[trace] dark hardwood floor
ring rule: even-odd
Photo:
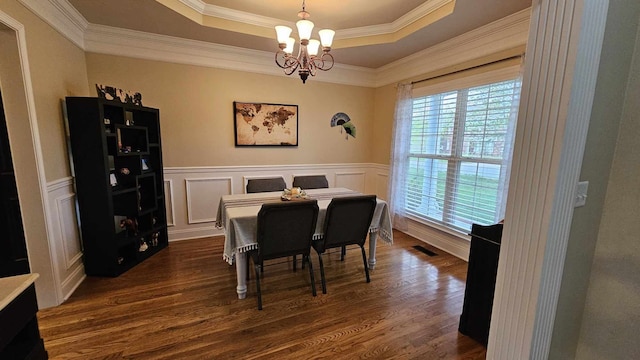
[[[280,261],[266,265],[262,285],[264,311],[257,310],[254,276],[250,282],[247,299],[237,300],[235,268],[222,260],[223,237],[172,242],[166,249],[117,278],[87,278],[67,301],[58,307],[41,310],[38,314],[40,329],[51,359],[317,359],[485,359],[484,346],[456,331],[463,302],[467,263],[399,232],[395,232],[394,245],[378,244],[376,269],[371,271],[371,283],[366,283],[359,247],[348,248],[346,261],[341,262],[337,251],[324,256],[328,294],[322,294],[317,256],[312,250],[318,293],[317,298],[311,295],[308,270],[293,272],[291,262]],[[421,245],[438,254],[430,258],[412,245]]]

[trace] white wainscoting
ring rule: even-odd
[[[215,227],[215,220],[220,197],[228,194],[245,193],[247,179],[271,177],[283,177],[288,187],[292,185],[294,175],[326,175],[330,187],[345,187],[364,193],[375,194],[386,201],[389,169],[387,165],[364,163],[350,164],[281,165],[267,166],[233,166],[165,168],[164,173],[167,204],[167,219],[169,226],[169,241],[175,241],[210,236],[222,235],[222,230]],[[412,220],[407,233],[422,241],[448,252],[467,261],[469,252],[469,238],[453,235]]]
[[[356,164],[287,165],[265,166],[197,167],[164,168],[164,184],[169,240],[174,241],[211,236],[222,235],[222,230],[215,227],[215,221],[220,197],[227,194],[244,193],[247,178],[282,176],[289,188],[295,175],[326,175],[330,187],[347,187],[364,193],[375,194],[386,201],[388,178],[388,165],[360,163]],[[49,183],[47,187],[51,216],[50,221],[55,238],[49,240],[52,248],[54,270],[59,281],[56,286],[65,301],[85,278],[79,229],[77,222],[73,184],[73,179],[69,177]],[[463,237],[456,236],[414,221],[410,221],[407,233],[421,241],[432,245],[467,261],[469,250],[469,241]]]
[[[60,283],[55,285],[63,300],[67,299],[84,279],[85,275],[82,259],[82,250],[79,229],[76,214],[76,200],[73,185],[73,178],[67,177],[47,184],[47,192],[50,218],[49,220],[54,238],[49,240],[49,245],[51,249],[53,269],[57,275],[53,277]]]
[[[292,185],[294,176],[307,175],[326,175],[330,187],[346,187],[365,193],[375,194],[381,198],[386,198],[388,167],[383,165],[364,163],[352,164],[279,165],[269,166],[239,166],[164,168],[165,190],[172,194],[167,193],[167,220],[169,225],[169,241],[183,240],[207,236],[222,235],[222,230],[214,228],[220,197],[228,194],[245,193],[247,179],[270,177],[283,177],[288,187]]]

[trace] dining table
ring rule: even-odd
[[[247,252],[257,248],[257,217],[262,205],[270,202],[293,201],[283,195],[283,191],[271,192],[223,195],[220,200],[216,217],[216,227],[224,229],[225,240],[223,255],[223,260],[236,267],[237,284],[236,291],[239,299],[245,299],[247,290],[246,280],[247,276]],[[393,236],[391,218],[387,203],[381,199],[377,198],[377,203],[369,230],[369,251],[368,264],[370,269],[374,269],[376,264],[376,245],[378,236],[388,244],[393,244]],[[362,193],[346,188],[305,189],[305,198],[317,200],[319,211],[315,230],[312,241],[322,240],[323,234],[324,220],[327,208],[333,198],[340,197],[362,195]]]

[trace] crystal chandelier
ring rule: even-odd
[[[314,39],[310,39],[314,23],[306,19],[311,16],[305,9],[305,1],[303,0],[302,5],[302,10],[297,14],[301,19],[296,24],[300,41],[298,56],[292,56],[295,40],[290,36],[292,29],[286,26],[275,26],[280,50],[277,51],[275,57],[276,64],[283,69],[286,75],[291,75],[297,68],[300,77],[304,84],[309,75],[314,76],[318,70],[326,71],[332,68],[334,64],[334,59],[330,52],[335,31],[328,29],[323,29],[318,31],[320,41]],[[322,45],[322,55],[318,56],[318,52],[320,44]]]

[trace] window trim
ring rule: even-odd
[[[431,83],[427,82],[422,86],[414,86],[412,93],[412,97],[413,99],[451,91],[485,85],[487,84],[510,80],[518,77],[520,73],[520,65],[511,65],[506,67],[487,71],[477,74],[438,83]]]
[[[406,216],[409,219],[415,222],[435,229],[445,233],[449,235],[454,236],[463,240],[470,241],[471,237],[468,232],[462,231],[456,228],[450,227],[444,224],[437,222],[433,220],[422,217],[416,215],[411,211],[407,211]]]
[[[468,92],[470,88],[494,84],[507,81],[518,81],[520,74],[520,66],[512,66],[473,75],[463,79],[458,79],[436,85],[414,88],[412,92],[412,105],[417,99],[449,92],[463,92],[465,103],[468,98]],[[506,158],[497,159],[478,157],[464,156],[462,144],[452,144],[451,154],[447,155],[429,154],[407,152],[407,161],[412,158],[421,159],[444,160],[448,165],[447,173],[459,173],[459,171],[451,170],[450,166],[458,166],[466,161],[478,164],[491,164],[505,166]],[[405,205],[405,211],[408,218],[452,235],[459,236],[466,233],[466,230],[453,224],[448,224],[444,221],[430,218],[426,214],[422,215]],[[459,113],[457,109],[453,124],[454,134],[461,131],[460,126],[465,124],[466,112]],[[460,95],[455,108],[466,108],[465,104],[460,104]],[[445,208],[442,215],[443,219],[447,217],[448,210]],[[454,140],[462,141],[463,137],[454,135]],[[501,208],[499,195],[497,201],[497,209]],[[445,191],[449,189],[447,185]]]

